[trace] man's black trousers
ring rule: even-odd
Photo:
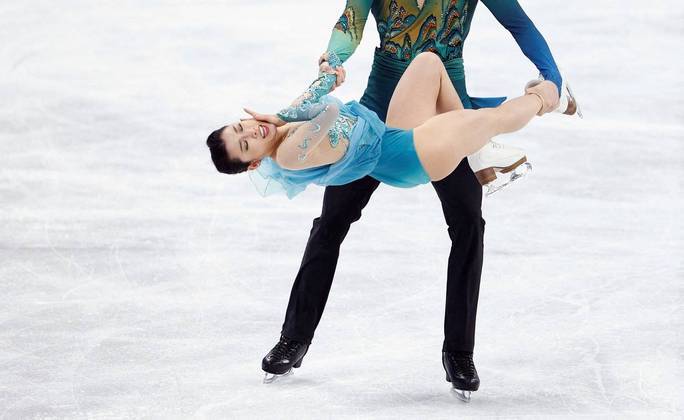
[[[453,173],[442,180],[432,183],[441,202],[451,243],[451,250],[448,263],[445,320],[444,327],[445,338],[443,349],[449,351],[473,352],[477,308],[483,256],[483,239],[485,223],[481,215],[482,189],[465,158]],[[326,187],[321,215],[314,220],[300,268],[292,288],[282,334],[291,339],[310,343],[323,312],[329,294],[337,263],[341,244],[350,228],[351,224],[359,219],[364,208],[379,185],[377,180],[368,176],[343,186]],[[387,58],[380,60],[376,55],[367,88],[359,103],[375,111],[384,122],[391,96],[407,64],[388,65]],[[461,71],[449,75],[466,108],[471,107]]]

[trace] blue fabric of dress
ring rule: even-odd
[[[290,199],[305,190],[309,184],[324,186],[344,185],[368,175],[382,182],[395,187],[408,188],[431,182],[421,163],[415,149],[413,138],[413,131],[387,127],[373,111],[355,101],[344,104],[328,94],[320,100],[324,103],[338,103],[341,114],[357,118],[347,149],[342,159],[332,164],[300,170],[290,170],[282,168],[272,158],[264,158],[258,168],[249,172],[250,177],[258,192],[264,196],[284,193]],[[491,107],[499,105],[505,98],[472,98],[478,102],[477,106]]]
[[[282,168],[272,158],[264,158],[258,168],[250,172],[250,176],[258,191],[264,196],[281,193],[285,193],[288,198],[292,198],[306,189],[307,185],[314,183],[321,186],[336,185],[343,185],[358,179],[372,172],[381,156],[382,148],[382,139],[386,129],[385,125],[374,112],[354,101],[345,104],[333,97],[325,96],[324,103],[337,102],[343,115],[357,117],[357,121],[352,132],[347,149],[342,159],[332,164],[301,170],[290,170]]]
[[[279,118],[289,122],[310,120],[323,111],[329,103],[339,106],[340,114],[357,120],[348,139],[347,149],[341,159],[333,164],[299,170],[290,170],[282,168],[272,158],[264,158],[256,170],[249,171],[250,177],[258,192],[264,196],[283,193],[290,199],[305,190],[309,184],[328,186],[344,185],[369,175],[386,184],[397,187],[408,188],[429,182],[429,177],[421,164],[415,149],[413,131],[387,127],[375,112],[355,101],[344,104],[336,98],[324,93],[329,92],[335,81],[335,75],[320,73],[318,78],[294,104],[278,113]],[[506,98],[471,98],[465,107],[474,109],[499,106]],[[444,64],[449,72],[463,74],[462,59],[454,59]],[[329,58],[334,69],[342,63],[332,51]],[[403,70],[394,68],[389,62],[385,71],[389,72]],[[409,66],[408,62],[400,62],[400,66]],[[335,133],[336,138],[345,134]]]
[[[412,129],[408,130],[396,128],[387,127],[381,142],[381,156],[372,172],[368,175],[388,185],[401,188],[409,188],[430,182],[430,179],[420,161],[415,149]]]

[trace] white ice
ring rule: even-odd
[[[0,16],[0,418],[455,418],[489,416],[681,418],[683,413],[682,266],[683,251],[682,196],[684,121],[682,63],[684,9],[678,0],[525,0],[521,2],[547,39],[583,104],[586,120],[555,116],[540,119],[522,132],[501,139],[526,149],[536,169],[526,178],[485,201],[486,253],[480,298],[475,359],[483,384],[468,406],[451,396],[440,363],[448,238],[439,203],[430,185],[406,191],[381,186],[345,241],[328,305],[308,355],[294,375],[272,386],[262,385],[261,359],[278,338],[290,290],[313,219],[319,214],[323,189],[312,187],[295,200],[258,197],[246,176],[220,176],[212,166],[204,141],[212,129],[239,116],[242,105],[271,113],[294,98],[315,76],[317,59],[343,6],[344,0],[64,1],[2,1]],[[536,73],[507,33],[480,4],[464,54],[471,95],[516,95]],[[343,100],[358,99],[364,90],[377,37],[371,19],[362,46],[347,64],[348,82],[336,92]]]

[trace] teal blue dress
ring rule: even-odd
[[[414,146],[413,131],[387,127],[374,112],[355,101],[344,104],[336,98],[326,94],[334,83],[335,75],[321,74],[294,105],[279,111],[278,116],[286,122],[303,121],[314,121],[322,115],[330,104],[335,104],[339,110],[339,114],[327,132],[331,146],[336,147],[341,141],[346,142],[347,148],[342,158],[333,164],[299,170],[290,170],[282,168],[272,158],[264,158],[257,169],[250,171],[250,177],[257,189],[262,195],[285,194],[291,199],[312,184],[323,186],[344,185],[368,175],[382,182],[395,187],[408,188],[431,182],[420,161]],[[328,60],[333,67],[339,64],[339,60],[332,53]],[[304,135],[303,146],[309,143]]]
[[[264,158],[258,168],[250,172],[250,176],[258,191],[264,196],[283,193],[292,198],[306,189],[309,184],[324,186],[344,185],[368,175],[382,182],[395,187],[408,188],[430,182],[430,178],[425,171],[416,153],[413,140],[413,130],[406,130],[388,127],[380,120],[374,112],[354,101],[343,104],[339,100],[341,114],[356,117],[356,122],[348,139],[347,149],[343,157],[333,164],[301,170],[290,170],[282,168],[272,158]],[[338,101],[334,98],[326,97],[325,102]]]

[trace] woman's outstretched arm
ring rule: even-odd
[[[290,106],[279,111],[277,115],[280,119],[286,122],[306,121],[312,119],[321,112],[327,106],[321,99],[329,93],[334,85],[337,76],[334,74],[319,72],[319,75],[303,94],[298,97]],[[334,69],[341,65],[340,59],[333,53],[329,53],[329,62],[332,68]]]

